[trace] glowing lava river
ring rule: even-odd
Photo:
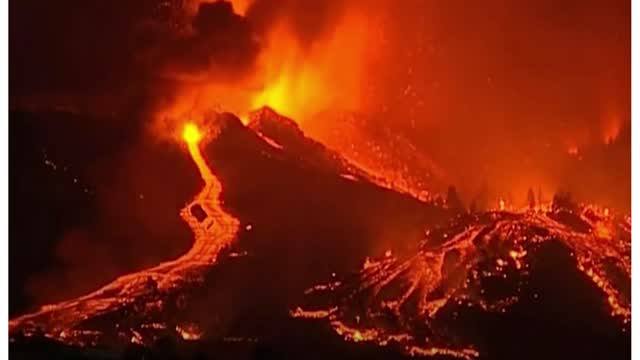
[[[43,307],[38,311],[9,322],[11,339],[45,337],[71,346],[119,348],[132,343],[152,348],[163,337],[200,341],[194,345],[213,350],[217,359],[221,354],[214,345],[217,340],[247,339],[278,345],[277,336],[283,336],[281,347],[308,355],[307,343],[295,341],[319,338],[320,347],[345,351],[394,352],[398,355],[465,359],[490,358],[511,359],[525,347],[530,359],[546,358],[535,352],[546,338],[572,337],[567,356],[557,353],[557,358],[579,358],[583,343],[603,341],[602,349],[618,348],[603,342],[608,338],[627,339],[631,318],[631,217],[595,205],[577,204],[558,194],[551,204],[535,204],[522,209],[457,210],[446,203],[432,205],[383,186],[367,173],[313,139],[307,138],[295,122],[263,109],[245,127],[234,115],[217,118],[214,158],[226,187],[227,204],[242,219],[250,219],[256,230],[239,235],[240,221],[222,208],[222,181],[212,172],[201,152],[205,136],[195,124],[186,124],[181,135],[204,183],[203,189],[179,213],[195,235],[192,248],[181,257],[141,271],[119,277],[106,286],[79,298]],[[250,244],[251,255],[227,263],[224,250],[232,245],[240,247]],[[218,319],[218,313],[232,312],[223,299],[232,303],[240,326]],[[390,229],[394,240],[372,250],[380,242],[379,233]],[[510,341],[516,351],[502,357],[494,355]],[[225,172],[225,157],[235,165],[233,178]],[[417,220],[395,224],[388,219],[410,219],[418,213]],[[385,225],[376,227],[371,218],[383,219]],[[219,324],[233,331],[215,333]],[[382,209],[380,218],[370,209]],[[358,230],[359,220],[367,231]],[[326,198],[340,201],[323,203]]]
[[[366,260],[361,270],[357,273],[329,283],[317,285],[307,290],[309,305],[291,311],[293,317],[321,320],[329,323],[336,333],[349,341],[374,343],[383,346],[394,344],[409,355],[432,356],[440,355],[468,359],[476,358],[481,354],[475,346],[458,342],[451,329],[463,313],[475,310],[481,313],[506,313],[524,299],[536,302],[543,295],[525,290],[531,274],[556,259],[566,265],[574,263],[576,268],[597,288],[595,297],[602,297],[611,317],[616,318],[623,329],[629,324],[631,316],[629,284],[631,273],[631,248],[629,218],[614,218],[607,212],[591,206],[573,209],[531,209],[519,212],[499,211],[465,215],[456,218],[447,226],[429,230],[417,253],[398,257],[389,252],[382,258]],[[556,288],[550,293],[553,297],[562,296]],[[547,277],[544,282],[552,283]]]
[[[87,345],[121,340],[146,344],[160,334],[173,333],[187,340],[198,339],[201,334],[196,324],[177,321],[173,324],[158,320],[167,318],[163,313],[176,313],[176,307],[180,308],[180,295],[177,290],[191,287],[201,282],[203,271],[216,263],[218,254],[235,239],[240,222],[221,207],[220,200],[222,185],[209,168],[201,153],[199,146],[202,135],[195,125],[187,124],[184,129],[183,138],[204,182],[204,187],[179,214],[193,231],[195,240],[190,250],[181,257],[141,271],[122,276],[105,286],[85,296],[55,304],[43,306],[39,311],[13,319],[9,323],[10,334],[20,333],[25,336],[39,334],[68,344]],[[124,318],[100,320],[101,316],[109,316],[116,313]],[[178,300],[170,303],[168,299]]]

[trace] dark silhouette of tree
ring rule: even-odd
[[[552,207],[552,211],[569,211],[573,212],[577,211],[577,206],[573,200],[571,194],[567,191],[560,190],[553,196]]]
[[[489,207],[489,189],[486,179],[482,184],[476,196],[475,196],[473,200],[475,204],[475,211],[480,211],[487,210]]]
[[[478,212],[477,204],[476,203],[476,199],[473,199],[470,204],[469,208],[469,212],[471,213],[475,213]]]
[[[446,202],[447,206],[451,209],[455,210],[457,212],[463,212],[465,209],[463,204],[459,196],[455,187],[453,186],[449,186],[447,191]]]
[[[528,205],[530,209],[534,209],[536,205],[536,201],[534,192],[533,192],[532,188],[529,188],[527,194],[527,199]]]
[[[538,188],[538,195],[537,193],[538,204],[542,205],[543,203],[541,188],[539,186]]]

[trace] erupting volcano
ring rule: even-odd
[[[409,355],[475,358],[483,354],[465,328],[473,318],[485,313],[508,314],[512,309],[557,297],[559,289],[541,287],[539,277],[550,271],[580,283],[580,295],[588,298],[621,334],[628,334],[630,321],[630,218],[591,205],[576,205],[562,195],[557,195],[552,204],[541,204],[521,210],[491,210],[468,213],[447,203],[424,202],[382,187],[375,182],[376,176],[366,173],[335,152],[305,136],[294,122],[266,108],[251,115],[247,127],[231,114],[217,114],[198,124],[186,122],[180,135],[204,183],[203,189],[179,213],[195,236],[191,250],[175,260],[119,278],[96,291],[76,299],[46,306],[34,313],[13,319],[9,326],[14,340],[42,336],[76,346],[120,346],[130,343],[152,346],[166,336],[192,342],[221,331],[192,310],[208,306],[212,295],[203,295],[199,288],[242,294],[266,291],[259,275],[287,282],[272,289],[281,293],[275,307],[288,312],[292,320],[323,319],[345,340],[389,346]],[[371,259],[368,254],[381,240],[357,228],[371,218],[379,218],[382,223],[378,228],[405,235],[406,240],[386,243],[392,248]],[[340,214],[319,214],[320,209],[340,204],[342,196],[324,205],[313,198],[325,196],[324,191],[358,200],[347,209],[351,216],[339,221]],[[319,242],[312,241],[287,249],[288,239],[275,240],[280,233],[292,232],[295,240],[303,226],[308,234],[330,231]],[[249,187],[254,196],[268,202],[303,194],[302,202],[279,205],[274,201],[267,213],[258,211],[253,202],[242,197]],[[208,164],[221,164],[223,179],[233,188],[227,206],[221,203],[223,184]],[[328,223],[320,224],[285,213],[300,206]],[[300,259],[298,274],[268,264],[285,261],[289,255]],[[382,216],[364,207],[385,204],[380,211],[392,205],[396,213]],[[241,231],[240,222],[226,207],[252,221]],[[325,285],[313,285],[330,271],[332,280]],[[325,258],[335,251],[343,253],[344,260]],[[283,212],[291,219],[278,221],[272,212]],[[325,264],[314,270],[306,268],[305,262]],[[356,228],[328,230],[340,223]],[[359,261],[364,261],[361,272],[351,275]],[[351,237],[349,246],[337,239],[344,235]],[[238,339],[254,338],[252,331]],[[229,153],[238,161],[223,160]],[[238,289],[228,282],[245,284]],[[234,275],[229,280],[218,273]],[[211,309],[211,314],[228,309]],[[310,195],[307,187],[318,189]]]
[[[398,259],[389,252],[382,259],[366,260],[361,271],[355,278],[316,286],[308,290],[309,295],[326,292],[324,310],[305,310],[298,308],[291,313],[294,317],[327,319],[337,333],[352,341],[369,341],[384,345],[398,343],[411,355],[446,355],[470,359],[480,355],[472,344],[452,346],[452,336],[445,329],[457,326],[458,318],[471,311],[506,312],[524,296],[536,301],[540,294],[525,289],[529,273],[554,256],[563,256],[572,263],[598,287],[609,306],[611,316],[619,318],[621,327],[629,331],[630,314],[631,239],[629,219],[620,219],[596,212],[591,207],[573,209],[558,208],[545,210],[540,209],[517,212],[496,211],[458,217],[448,226],[430,231],[421,243],[418,252]],[[546,294],[542,296],[557,296],[560,294]]]
[[[180,311],[180,302],[185,290],[201,282],[202,270],[215,264],[219,253],[231,243],[238,230],[238,220],[221,208],[219,197],[223,187],[209,168],[199,148],[203,135],[194,123],[186,123],[183,132],[183,139],[204,183],[202,191],[180,212],[180,216],[190,227],[194,235],[194,242],[190,250],[179,258],[139,272],[123,276],[98,290],[80,298],[54,305],[44,306],[39,312],[14,319],[9,324],[11,330],[27,335],[42,332],[48,336],[70,344],[89,345],[107,338],[124,338],[136,343],[148,343],[155,338],[147,333],[177,332],[185,339],[198,338],[199,334],[196,325],[189,324],[161,322],[169,311],[174,318]],[[186,331],[184,326],[196,330]]]
[[[465,3],[259,0],[225,1],[148,1],[127,5],[81,5],[63,0],[59,7],[27,1],[13,4],[10,133],[11,286],[9,332],[10,353],[17,358],[67,357],[87,359],[330,358],[592,359],[629,357],[631,316],[630,118],[628,99],[628,4],[621,2],[605,8],[601,0],[588,0],[578,8],[570,2],[526,1],[517,6],[497,1],[478,6]],[[38,37],[46,47],[34,49]],[[51,63],[32,62],[49,56]]]

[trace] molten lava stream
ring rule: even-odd
[[[42,306],[39,311],[10,320],[9,327],[11,335],[18,333],[28,336],[40,331],[46,336],[66,343],[82,345],[96,343],[105,330],[88,330],[82,326],[83,322],[104,314],[118,311],[126,307],[142,305],[143,313],[132,312],[123,316],[138,317],[132,321],[128,318],[127,323],[144,328],[154,328],[167,329],[167,324],[147,323],[163,310],[166,305],[164,301],[170,292],[201,281],[204,270],[214,264],[220,251],[231,243],[236,236],[240,222],[221,207],[219,197],[222,190],[222,184],[212,173],[201,153],[199,145],[202,135],[194,124],[186,124],[183,134],[183,138],[205,184],[203,188],[188,205],[183,208],[180,215],[193,231],[195,239],[192,247],[186,254],[174,260],[165,262],[151,268],[119,277],[109,284],[85,296],[55,304]],[[131,342],[146,342],[135,329],[123,329],[117,324],[110,324],[111,330],[119,336],[131,337]],[[198,204],[206,212],[207,216],[201,223],[189,209]],[[180,325],[175,324],[176,333],[180,335]]]
[[[297,307],[290,312],[293,317],[326,321],[336,333],[348,341],[373,343],[382,346],[394,344],[408,354],[430,356],[442,355],[471,360],[481,355],[475,344],[461,342],[442,324],[448,310],[469,306],[483,312],[505,312],[523,296],[522,288],[528,281],[532,265],[541,260],[540,249],[543,243],[560,243],[575,261],[566,264],[575,266],[601,290],[602,303],[624,331],[631,320],[631,305],[629,289],[631,274],[631,228],[627,217],[620,218],[591,205],[581,205],[571,210],[549,207],[549,211],[498,211],[458,217],[445,227],[428,232],[416,254],[396,257],[389,252],[382,258],[366,260],[361,270],[353,276],[344,276],[339,282],[334,278],[328,283],[316,285],[305,292],[309,297],[305,306]],[[498,279],[504,286],[503,290],[497,291],[484,285]]]

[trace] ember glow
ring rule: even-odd
[[[262,48],[250,73],[232,84],[221,84],[215,79],[208,78],[207,74],[201,74],[196,81],[188,82],[179,89],[174,101],[159,108],[155,114],[160,127],[168,119],[179,120],[181,116],[202,116],[213,110],[233,111],[246,121],[250,112],[266,106],[303,124],[318,114],[329,109],[339,109],[347,111],[356,111],[362,108],[362,99],[369,59],[376,54],[376,49],[365,46],[372,35],[367,29],[374,24],[357,10],[345,9],[334,24],[311,43],[304,43],[298,36],[290,21],[277,19],[261,41]],[[233,7],[241,16],[248,9],[249,1],[233,1]],[[337,78],[341,86],[334,86]]]
[[[202,136],[198,128],[195,124],[191,123],[187,123],[184,127],[183,134],[183,138],[187,143],[190,146],[197,146],[198,143],[202,137]]]
[[[227,341],[248,351],[284,347],[283,353],[303,345],[281,338],[312,335],[320,346],[362,357],[390,354],[431,358],[528,358],[526,351],[550,348],[554,324],[568,322],[576,339],[605,353],[624,351],[631,320],[631,271],[629,51],[630,5],[621,1],[502,1],[482,3],[375,0],[336,1],[254,0],[153,0],[122,5],[103,3],[69,12],[72,3],[16,2],[12,23],[12,117],[40,119],[20,130],[13,145],[32,138],[38,162],[35,166],[14,155],[12,161],[23,172],[13,183],[22,227],[10,244],[41,236],[37,221],[54,221],[38,270],[24,270],[15,286],[34,288],[38,301],[21,294],[11,301],[22,304],[8,324],[12,343],[44,338],[80,349],[152,348],[168,338],[183,345],[227,350]],[[114,127],[114,133],[101,139],[99,130],[83,146],[72,147],[64,120],[84,131]],[[50,299],[39,288],[84,279],[91,287]],[[123,244],[143,242],[131,259],[119,259],[121,246],[105,246],[92,238]],[[72,260],[100,256],[109,267],[95,274]],[[52,220],[67,187],[74,194],[64,206],[72,219]],[[178,247],[182,239],[193,242],[166,257],[154,258],[150,247]],[[41,167],[57,181],[40,190]],[[143,227],[145,236],[128,236],[131,223]],[[50,127],[63,129],[50,139],[40,136]],[[535,321],[545,322],[549,333],[538,334]],[[165,225],[168,217],[177,221],[176,230]]]
[[[622,127],[622,123],[619,117],[613,116],[605,122],[605,126],[603,131],[602,140],[605,144],[610,144],[614,142],[618,137],[620,133]]]
[[[104,343],[104,339],[111,337],[129,339],[134,343],[149,345],[157,338],[171,332],[171,325],[161,322],[173,305],[165,303],[167,298],[185,288],[199,284],[205,271],[216,263],[219,253],[230,245],[238,232],[239,221],[221,208],[219,198],[223,186],[212,173],[200,150],[199,142],[204,136],[194,123],[185,123],[183,132],[184,140],[188,144],[189,153],[199,171],[204,183],[203,189],[183,209],[179,214],[189,226],[194,235],[194,243],[187,253],[178,258],[138,272],[125,275],[91,293],[69,301],[44,306],[37,312],[13,319],[9,324],[10,331],[28,336],[44,332],[45,336],[65,343],[85,346],[98,343]],[[127,328],[122,328],[119,322],[109,324],[94,330],[84,322],[100,315],[123,311],[127,309],[143,309],[129,311],[131,318],[126,320]],[[178,325],[172,327],[185,340],[195,340],[202,336],[196,325]],[[196,208],[203,213],[203,217],[196,216]]]
[[[266,48],[258,59],[258,70],[256,81],[261,88],[252,98],[250,110],[267,106],[284,115],[303,123],[322,111],[332,108],[347,110],[358,110],[361,105],[361,96],[367,57],[372,55],[371,50],[365,46],[370,35],[366,30],[370,26],[363,15],[347,13],[331,31],[313,44],[303,44],[296,40],[292,31],[285,24],[278,26],[269,34]],[[339,81],[339,86],[335,86],[335,81]]]
[[[473,345],[455,344],[439,326],[446,327],[447,309],[456,306],[466,306],[489,312],[505,312],[519,300],[522,286],[526,282],[534,254],[544,244],[551,241],[559,241],[569,249],[579,271],[583,272],[602,292],[611,315],[626,324],[631,321],[630,292],[623,290],[627,286],[614,273],[622,273],[628,280],[631,275],[631,234],[623,218],[609,216],[608,212],[587,205],[575,214],[567,210],[510,212],[486,213],[479,217],[459,220],[465,226],[461,232],[459,223],[433,233],[421,244],[422,248],[417,254],[403,258],[386,256],[373,260],[368,259],[354,279],[325,286],[316,286],[308,291],[309,296],[332,300],[323,308],[317,309],[318,304],[307,310],[299,307],[291,312],[295,318],[324,319],[346,340],[357,342],[366,341],[384,346],[394,343],[400,343],[406,353],[413,355],[445,355],[467,359],[477,358],[480,354]],[[486,289],[487,284],[493,281],[510,282],[513,287],[500,291]],[[589,224],[586,232],[578,228],[583,224]],[[369,304],[362,309],[361,303]],[[421,329],[425,323],[428,329]]]

